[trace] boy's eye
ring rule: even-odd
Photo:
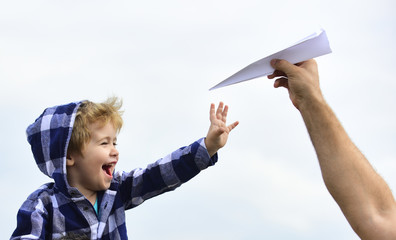
[[[102,142],[101,145],[107,145],[109,143],[107,142]]]

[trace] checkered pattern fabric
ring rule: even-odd
[[[217,154],[210,159],[203,138],[186,147],[181,148],[142,169],[136,169],[130,172],[116,172],[108,191],[98,192],[99,210],[99,217],[96,213],[91,203],[75,188],[68,185],[66,171],[66,153],[71,134],[76,112],[81,102],[75,102],[69,104],[47,108],[39,118],[27,128],[28,141],[31,145],[33,155],[40,170],[45,174],[54,179],[54,182],[45,184],[30,195],[18,211],[17,220],[17,226],[10,239],[58,239],[67,235],[85,235],[91,239],[128,239],[125,220],[125,211],[137,206],[148,199],[168,191],[173,190],[196,175],[202,170],[217,163]]]

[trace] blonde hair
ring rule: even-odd
[[[123,124],[122,115],[123,111],[120,111],[123,102],[116,97],[109,97],[105,102],[101,103],[95,103],[90,101],[86,101],[82,102],[77,111],[73,128],[71,138],[69,144],[67,153],[76,153],[82,155],[82,152],[86,143],[88,143],[91,137],[91,133],[89,129],[89,125],[94,123],[98,123],[103,126],[110,122],[116,130],[118,134]]]

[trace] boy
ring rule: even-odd
[[[217,150],[225,145],[230,131],[237,126],[238,121],[226,127],[226,120],[228,107],[220,103],[216,111],[213,103],[210,108],[210,127],[206,137],[201,139],[186,147],[181,148],[143,169],[137,169],[128,173],[114,171],[119,154],[116,148],[117,136],[122,126],[121,103],[115,98],[110,98],[106,102],[98,104],[87,101],[71,103],[46,109],[43,113],[27,130],[28,140],[31,145],[32,151],[39,168],[43,173],[54,179],[54,183],[47,183],[30,195],[18,212],[17,221],[17,227],[10,239],[59,239],[66,235],[88,236],[92,239],[127,239],[125,219],[125,211],[138,205],[150,198],[174,189],[217,161]]]

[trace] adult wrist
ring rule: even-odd
[[[327,104],[322,94],[320,93],[315,93],[317,94],[313,94],[308,97],[303,98],[300,102],[298,106],[298,109],[302,114],[307,111],[309,112],[318,110],[318,109]]]

